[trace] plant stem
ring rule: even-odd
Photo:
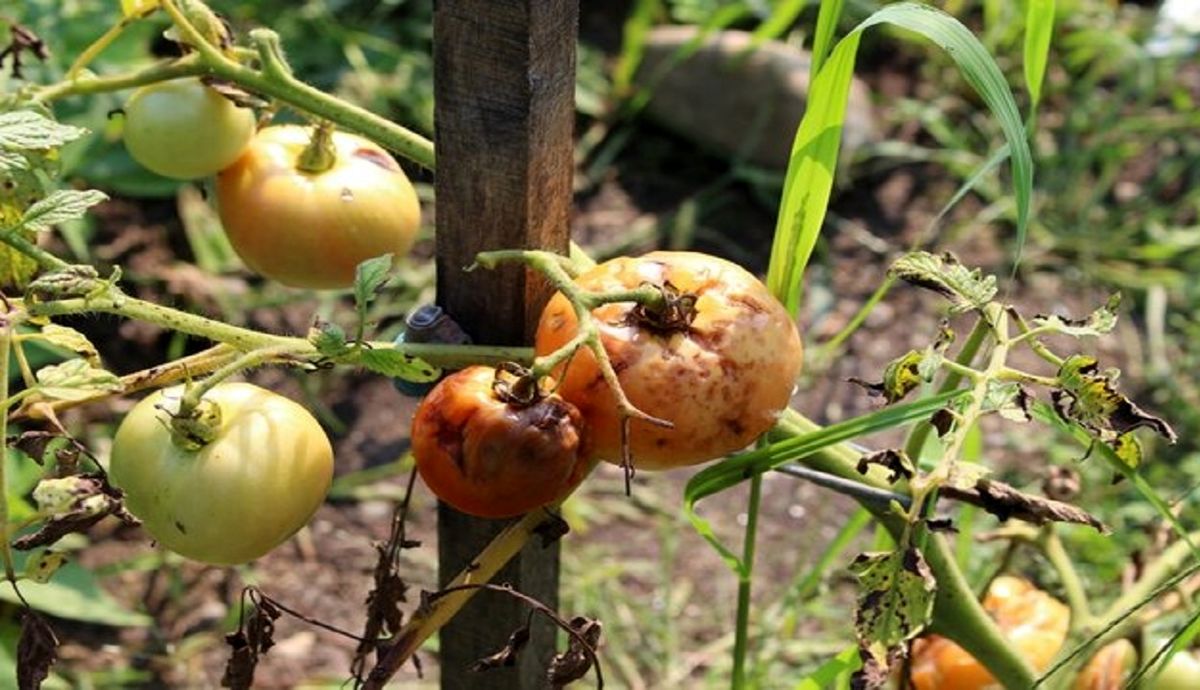
[[[123,32],[129,24],[129,19],[123,19],[110,28],[95,41],[82,51],[65,73],[65,80],[75,80],[83,69],[89,64]]]
[[[47,103],[71,96],[113,92],[138,87],[153,83],[188,77],[200,76],[208,72],[208,68],[197,54],[192,54],[168,62],[164,62],[129,72],[106,77],[82,76],[42,87],[33,96],[34,102]]]
[[[286,361],[289,355],[298,354],[295,347],[281,346],[263,348],[246,353],[221,366],[200,382],[188,387],[179,404],[178,415],[186,417],[199,403],[203,396],[228,378],[248,369],[264,365],[272,361]]]
[[[743,536],[743,552],[738,583],[735,635],[731,687],[735,690],[741,690],[745,685],[746,661],[749,632],[749,619],[756,547],[757,527],[761,501],[763,475],[760,473],[751,478],[749,500],[747,508],[747,521]]]
[[[9,530],[9,515],[7,474],[8,454],[7,430],[8,416],[7,412],[12,402],[9,396],[9,380],[10,352],[12,345],[12,324],[7,318],[0,328],[0,388],[0,399],[3,403],[4,408],[0,417],[0,439],[3,443],[4,453],[0,460],[0,558],[2,558],[6,577],[16,589],[16,577],[13,563]]]
[[[985,318],[980,318],[975,324],[968,337],[954,361],[960,365],[969,367],[972,363],[991,331],[990,327]],[[933,427],[929,422],[920,422],[914,426],[905,445],[905,452],[915,462],[919,462],[921,452]],[[937,389],[938,394],[948,392],[957,388],[963,377],[959,373],[952,371],[947,371],[941,384]]]
[[[1072,560],[1065,550],[1057,531],[1056,526],[1052,523],[1042,528],[1037,543],[1043,554],[1058,574],[1071,612],[1070,633],[1089,629],[1094,622],[1086,591]]]
[[[303,338],[275,335],[233,325],[128,296],[113,288],[113,292],[97,298],[75,298],[27,304],[26,308],[31,315],[45,317],[98,312],[146,321],[168,329],[226,344],[242,351],[276,347],[291,349],[299,356],[314,356],[318,354],[314,346]],[[533,358],[532,348],[415,343],[367,342],[365,346],[374,349],[394,349],[423,360],[434,366],[446,368],[461,368],[473,364],[497,364],[505,361],[528,362]]]

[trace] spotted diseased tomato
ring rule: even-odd
[[[554,381],[544,380],[541,389],[518,394],[512,391],[513,380],[492,368],[474,365],[442,380],[421,402],[412,422],[412,449],[421,478],[442,501],[467,514],[489,518],[513,517],[556,502],[575,489],[587,473],[590,464],[582,457],[583,420],[576,407],[543,389],[553,389]]]
[[[984,607],[1020,654],[1038,671],[1045,670],[1066,641],[1070,612],[1068,607],[1023,579],[1002,575],[994,580],[983,602]],[[977,660],[956,644],[941,636],[930,636],[914,641],[910,679],[917,690],[1002,690],[1002,686]]]
[[[593,292],[610,292],[650,285],[663,287],[674,296],[677,319],[659,319],[634,303],[610,303],[592,311],[599,324],[603,344],[628,400],[641,411],[673,423],[669,429],[638,419],[630,424],[629,447],[637,469],[662,469],[697,464],[743,448],[772,427],[790,399],[802,362],[801,341],[791,317],[760,281],[744,269],[728,261],[698,253],[661,251],[634,258],[614,258],[579,275],[576,284]],[[557,393],[580,408],[589,427],[589,455],[613,462],[621,461],[621,419],[615,394],[606,383],[591,351],[583,347],[557,375],[562,381]],[[536,353],[546,356],[576,336],[578,325],[571,303],[560,294],[553,297],[541,315],[536,336]]]
[[[126,505],[160,545],[185,557],[213,564],[237,564],[258,558],[285,541],[303,526],[322,503],[332,480],[333,454],[329,440],[315,418],[301,406],[287,398],[247,383],[221,383],[205,394],[201,407],[207,420],[206,443],[178,437],[171,429],[172,416],[178,412],[184,388],[176,387],[155,392],[138,403],[121,422],[112,444],[109,474],[113,484],[124,491]]]
[[[393,157],[380,147],[359,136],[343,132],[332,132],[333,166],[313,173],[298,167],[312,136],[311,129],[287,125],[263,128],[236,162],[216,176],[219,215],[231,244],[250,270],[289,286],[314,289],[349,288],[354,282],[356,266],[365,260],[387,254],[399,259],[412,247],[420,222],[420,206],[414,187]]]
[[[252,110],[239,107],[195,78],[189,78],[151,84],[135,91],[124,106],[123,140],[132,159],[151,171],[172,179],[189,180],[211,176],[236,161],[254,136],[256,120]]]

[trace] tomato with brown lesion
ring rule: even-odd
[[[575,283],[593,293],[619,292],[649,285],[664,288],[672,319],[632,302],[608,303],[593,310],[605,351],[629,402],[643,412],[671,423],[670,429],[636,418],[630,423],[629,450],[638,469],[660,469],[697,464],[740,450],[773,426],[790,399],[802,362],[801,342],[792,318],[759,280],[736,264],[700,253],[660,251],[635,258],[624,257],[605,262],[577,276]],[[589,455],[613,462],[620,462],[622,413],[615,393],[607,384],[592,351],[582,347],[556,374],[561,380],[557,393],[580,408],[589,425]],[[536,354],[548,355],[576,337],[578,326],[574,310],[567,298],[558,293],[543,310],[536,337]]]
[[[443,379],[421,402],[412,423],[412,446],[421,478],[440,499],[461,511],[478,517],[499,518],[516,516],[556,502],[568,495],[581,482],[591,465],[582,456],[584,422],[577,408],[558,396],[547,392],[555,383],[548,379],[520,393],[508,390],[516,381],[490,367],[474,366]]]

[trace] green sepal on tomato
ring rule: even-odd
[[[332,132],[328,159],[316,169],[304,161],[315,130],[283,124],[262,129],[253,139],[240,158],[217,176],[218,211],[230,243],[249,268],[260,275],[292,287],[315,289],[340,289],[352,287],[357,266],[365,260],[388,254],[398,258],[406,254],[413,244],[420,222],[420,202],[408,177],[389,153],[369,140],[346,132]]]
[[[258,558],[285,541],[304,526],[322,503],[332,481],[333,455],[331,444],[316,419],[305,408],[287,398],[248,383],[223,382],[208,391],[200,403],[212,425],[206,433],[181,435],[172,423],[185,390],[180,386],[158,391],[140,401],[121,422],[113,441],[109,471],[111,482],[125,493],[126,508],[143,522],[145,529],[164,547],[185,557],[213,564],[238,564]]]

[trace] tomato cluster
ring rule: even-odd
[[[371,141],[345,132],[333,132],[328,161],[316,170],[302,165],[302,158],[313,136],[311,130],[295,126],[271,126],[255,133],[255,118],[251,110],[238,106],[196,78],[151,84],[136,91],[125,105],[124,141],[131,156],[145,168],[164,176],[187,181],[217,175],[217,203],[222,223],[233,247],[249,268],[266,277],[293,287],[316,289],[349,288],[354,282],[356,266],[366,260],[389,253],[397,259],[409,251],[420,223],[420,206],[414,187],[393,157]]]
[[[743,448],[774,425],[781,410],[788,404],[801,363],[800,338],[786,310],[755,277],[736,265],[714,257],[689,252],[654,252],[638,258],[621,258],[599,265],[574,279],[577,286],[596,294],[618,292],[649,285],[660,289],[663,299],[657,309],[631,302],[614,302],[597,307],[591,314],[601,330],[601,341],[629,403],[670,423],[669,429],[636,419],[630,426],[627,440],[636,468],[663,469],[705,462]],[[494,390],[497,373],[477,366],[444,380],[423,401],[412,423],[413,451],[424,480],[441,499],[463,511],[486,518],[514,515],[561,500],[576,486],[595,460],[619,461],[622,456],[622,411],[592,352],[583,347],[542,384],[555,393],[530,402],[507,399]],[[574,338],[579,326],[572,306],[564,296],[556,295],[542,313],[536,339],[536,353],[547,356]]]

